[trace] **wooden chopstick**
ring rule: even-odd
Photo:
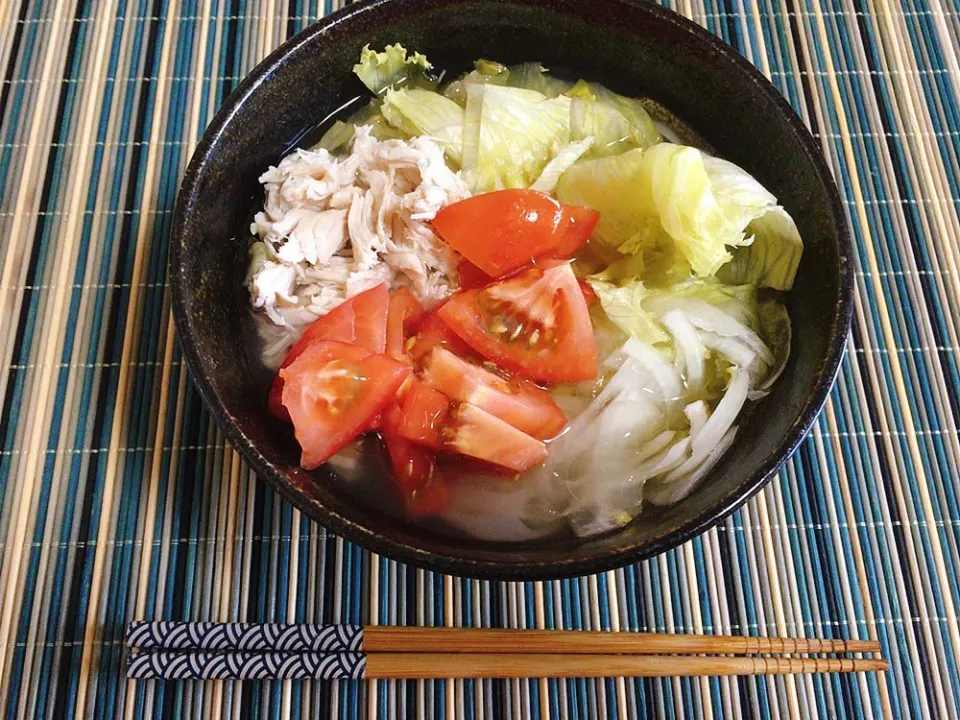
[[[303,652],[436,653],[441,654],[458,653],[512,655],[533,654],[658,654],[717,655],[874,653],[880,651],[880,644],[876,641],[662,634],[625,632],[406,627],[340,625],[211,623],[194,622],[134,622],[127,629],[127,645],[137,649],[181,651],[195,650],[281,652]]]
[[[137,679],[422,679],[633,677],[725,676],[738,675],[776,675],[810,673],[849,673],[887,670],[887,662],[881,659],[811,658],[651,656],[647,655],[569,655],[529,654],[505,655],[462,653],[273,653],[237,651],[219,653],[206,651],[180,652],[135,652],[128,659],[128,676]]]
[[[872,653],[881,651],[880,642],[865,640],[847,640],[669,634],[622,632],[490,629],[370,626],[363,630],[362,650],[368,652],[467,653],[552,654],[716,654],[723,655],[845,653]]]
[[[364,677],[370,679],[419,679],[442,678],[456,679],[517,678],[638,677],[720,676],[741,675],[775,675],[809,673],[843,673],[887,670],[886,660],[833,658],[705,657],[630,655],[567,655],[535,654],[498,656],[490,654],[390,653],[367,654]]]

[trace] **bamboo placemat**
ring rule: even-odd
[[[773,80],[814,130],[838,179],[859,245],[854,329],[837,387],[810,437],[767,490],[713,531],[649,562],[601,575],[561,582],[506,584],[467,581],[411,570],[328,535],[260,485],[217,433],[188,379],[173,334],[165,276],[167,240],[177,184],[194,143],[226,94],[272,47],[333,7],[312,2],[36,2],[0,1],[0,403],[1,707],[5,717],[292,717],[424,715],[428,717],[833,717],[956,718],[960,704],[958,437],[960,286],[960,65],[960,5],[939,0],[684,0],[673,7],[729,41]],[[132,618],[619,629],[880,638],[893,669],[886,675],[687,680],[205,683],[128,682],[123,677],[122,630]]]

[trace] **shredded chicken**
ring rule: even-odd
[[[272,327],[260,327],[267,342],[266,361],[275,365],[308,324],[325,314],[345,300],[386,280],[392,288],[406,285],[426,307],[432,306],[456,290],[457,254],[438,238],[428,223],[442,207],[470,196],[462,177],[445,165],[443,147],[427,137],[379,141],[372,136],[369,127],[358,127],[347,156],[337,157],[322,148],[292,152],[259,178],[265,189],[264,209],[255,216],[250,231],[260,239],[253,244],[247,282],[253,307],[262,311]]]

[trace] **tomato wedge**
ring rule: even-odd
[[[496,281],[499,278],[494,278],[488,275],[467,260],[462,260],[458,268],[460,289],[465,290],[481,288]],[[595,292],[586,280],[582,277],[578,277],[578,281],[588,306],[592,306],[598,299]]]
[[[508,371],[540,382],[565,382],[595,379],[598,371],[595,342],[586,301],[568,262],[552,260],[542,262],[533,268],[479,290],[468,290],[452,296],[437,312],[452,330],[478,353]]]
[[[443,442],[441,432],[448,419],[451,408],[451,401],[447,396],[412,377],[398,403],[398,411],[391,408],[383,425],[386,434],[394,433],[410,441],[438,450],[442,448]]]
[[[389,296],[386,284],[382,283],[376,287],[359,294],[341,304],[309,325],[304,333],[287,354],[280,368],[286,368],[314,343],[326,340],[358,345],[376,353],[384,353],[384,347]],[[278,418],[289,421],[290,417],[282,402],[283,379],[278,372],[271,385],[268,395],[268,409]]]
[[[450,490],[437,466],[437,460],[434,452],[423,446],[409,441],[398,435],[386,434],[382,437],[394,479],[402,495],[407,512],[416,519],[436,515],[449,505],[450,497]]]
[[[528,434],[539,439],[551,438],[558,434],[566,424],[566,417],[547,392],[529,382],[519,380],[511,382],[485,369],[458,357],[443,347],[437,347],[426,357],[423,370],[424,381],[451,398],[474,405]]]
[[[457,269],[458,275],[459,286],[461,290],[480,288],[494,281],[495,278],[493,278],[464,257],[460,262]]]
[[[468,456],[496,464],[521,473],[542,462],[547,457],[547,449],[544,443],[524,433],[496,417],[473,405],[461,403],[452,411],[450,424],[444,431],[444,443],[447,448]]]
[[[355,341],[358,346],[367,348],[375,353],[383,354],[385,350],[388,313],[390,297],[386,283],[382,283],[355,296],[350,301],[353,305],[355,317]]]
[[[406,360],[407,356],[406,351],[407,342],[422,319],[425,312],[422,306],[413,294],[406,288],[401,288],[390,295],[386,329],[386,354],[397,360]]]
[[[287,367],[279,371],[283,380],[282,401],[293,423],[295,436],[301,447],[301,467],[312,470],[325,462],[363,431],[374,417],[388,404],[411,371],[410,367],[379,354],[371,354],[368,350],[334,341],[318,341],[307,348]]]
[[[598,213],[588,208],[569,209],[545,193],[522,189],[510,189],[477,195],[443,208],[433,220],[433,227],[447,243],[487,275],[498,277],[513,271],[539,257],[553,257],[562,251],[565,255],[572,254],[589,236],[596,224]]]
[[[466,403],[458,403],[421,381],[413,379],[396,407],[385,414],[383,433],[385,437],[393,435],[433,451],[451,451],[520,472],[541,462],[546,456],[545,444],[481,409]]]
[[[558,258],[569,258],[580,248],[593,232],[599,220],[599,212],[590,208],[578,206],[563,205],[563,213],[560,224],[562,233],[554,249],[552,256]]]
[[[425,316],[418,331],[409,347],[409,353],[412,358],[419,361],[437,346],[445,347],[458,356],[469,356],[473,354],[472,350],[440,317],[437,311],[433,311]]]
[[[352,301],[346,301],[312,323],[287,354],[280,369],[290,366],[309,346],[319,341],[328,340],[350,344],[354,343],[354,309]],[[271,385],[268,396],[268,406],[272,414],[283,420],[289,421],[290,417],[282,402],[283,379],[278,372]]]
[[[592,307],[599,299],[589,282],[582,278],[578,278],[578,283],[582,292],[585,301],[588,307]]]

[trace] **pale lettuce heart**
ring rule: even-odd
[[[535,181],[559,148],[570,141],[569,118],[570,99],[566,97],[549,98],[536,91],[479,83],[467,83],[466,88],[467,99],[463,131],[462,167],[473,192],[483,192],[507,188],[527,187]]]
[[[601,212],[594,239],[625,254],[636,254],[664,244],[664,235],[669,236],[696,276],[713,277],[736,256],[736,262],[722,275],[727,282],[757,284],[784,290],[791,288],[803,246],[792,220],[776,203],[776,199],[750,175],[732,163],[706,156],[696,148],[661,142],[646,150],[636,149],[616,156],[578,162],[563,174],[556,189],[563,202],[586,205]]]
[[[384,96],[381,112],[388,122],[394,127],[411,136],[428,136],[436,140],[442,145],[449,159],[455,163],[460,164],[462,147],[464,110],[453,101],[434,91],[415,88],[397,90],[389,89]]]
[[[591,276],[587,280],[595,292],[607,317],[612,321],[626,334],[651,345],[661,344],[669,341],[670,337],[654,316],[641,306],[648,292],[641,282],[637,280],[627,284],[619,286],[601,279],[597,276]]]
[[[663,141],[653,120],[639,100],[618,95],[601,85],[579,81],[568,93],[573,99],[571,106],[571,137],[575,140],[589,136],[593,136],[595,141],[590,154],[593,158],[619,154],[634,148],[645,149]]]

